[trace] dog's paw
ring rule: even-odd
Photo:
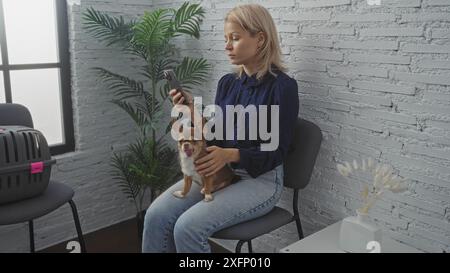
[[[176,191],[172,193],[174,194],[173,195],[178,198],[183,198],[186,196],[184,195],[183,195],[182,191]]]
[[[206,193],[205,192],[205,188],[202,188],[200,192],[202,194]]]
[[[209,202],[213,200],[213,195],[211,194],[206,194],[204,200],[205,202]]]

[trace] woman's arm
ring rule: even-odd
[[[287,80],[280,80],[275,87],[274,100],[273,104],[279,105],[279,143],[278,148],[272,151],[261,151],[260,147],[242,148],[239,149],[239,163],[232,163],[233,168],[243,168],[254,178],[266,172],[271,170],[282,163],[286,156],[293,137],[293,131],[298,117],[299,107],[298,86],[296,81],[291,78]]]

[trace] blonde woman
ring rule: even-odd
[[[228,163],[241,178],[240,181],[216,192],[214,200],[210,202],[204,202],[200,187],[194,183],[190,192],[183,200],[173,196],[172,192],[183,188],[183,180],[176,183],[153,202],[146,212],[142,248],[143,252],[210,252],[209,237],[217,231],[241,222],[250,220],[268,213],[280,199],[283,187],[283,162],[292,138],[293,128],[297,119],[299,107],[298,88],[296,81],[284,73],[285,69],[281,62],[281,52],[275,25],[270,13],[262,6],[255,4],[236,6],[226,15],[224,27],[225,50],[232,64],[236,65],[237,71],[223,76],[219,81],[215,100],[215,104],[221,107],[225,118],[227,105],[240,105],[244,106],[279,105],[279,131],[279,144],[277,149],[272,151],[263,151],[260,147],[263,140],[236,140],[236,127],[234,139],[208,141],[208,154],[196,162],[197,171],[203,175],[210,175]],[[177,90],[171,90],[173,104],[181,103],[185,100]],[[247,120],[245,128],[247,139],[249,135],[249,125]]]

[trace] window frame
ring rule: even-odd
[[[0,39],[2,62],[0,65],[0,69],[3,74],[5,94],[5,99],[6,103],[13,103],[12,96],[10,72],[14,70],[53,68],[59,68],[62,115],[63,127],[63,134],[64,144],[50,145],[50,151],[52,155],[56,155],[74,151],[75,147],[71,90],[71,79],[69,45],[67,6],[65,0],[53,0],[55,4],[57,37],[57,51],[59,62],[53,63],[25,64],[19,64],[15,65],[9,64],[7,46],[3,0],[0,0]]]

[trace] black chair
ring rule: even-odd
[[[49,213],[57,209],[65,203],[69,203],[71,207],[78,236],[81,252],[86,252],[85,244],[79,220],[76,206],[72,199],[74,193],[73,189],[62,183],[50,180],[47,189],[41,194],[35,197],[0,205],[0,225],[9,225],[24,222],[28,222],[29,226],[30,244],[30,251],[35,253],[34,238],[33,220]],[[31,115],[27,108],[18,104],[0,103],[0,125],[19,125],[33,128],[33,123]]]
[[[240,254],[243,243],[247,242],[249,251],[252,254],[252,246],[251,241],[260,236],[268,233],[294,221],[296,222],[299,239],[303,239],[303,233],[298,208],[298,197],[299,189],[305,188],[309,182],[321,144],[322,138],[322,134],[320,128],[316,125],[303,119],[299,118],[297,122],[291,147],[284,162],[284,186],[293,189],[294,193],[293,198],[293,214],[287,210],[276,206],[269,213],[258,218],[229,227],[215,233],[210,237],[219,239],[238,240],[235,252]]]

